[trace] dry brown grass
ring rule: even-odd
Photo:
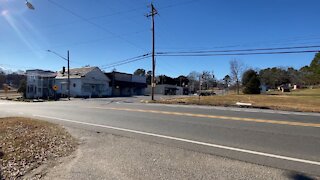
[[[179,98],[171,99],[156,101],[156,102],[172,104],[194,104],[201,105],[224,106],[234,106],[237,102],[252,103],[253,107],[267,108],[279,110],[299,111],[308,112],[320,112],[320,89],[308,89],[304,90],[300,90],[289,93],[283,93],[275,91],[265,95],[235,95],[233,94],[221,96],[202,96],[199,101],[198,97],[196,96],[184,98]]]
[[[14,90],[9,91],[6,93],[2,90],[0,90],[0,98],[5,98],[9,97],[7,98],[12,99],[22,97],[22,94],[17,92],[18,91]]]
[[[62,127],[47,122],[34,120],[26,118],[0,118],[0,157],[0,180],[2,172],[2,179],[13,179],[20,178],[27,173],[49,160],[53,160],[56,158],[69,155],[76,148],[76,142]]]

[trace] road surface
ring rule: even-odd
[[[281,112],[266,110],[243,110],[235,108],[223,108],[150,104],[142,104],[129,99],[115,99],[89,100],[79,100],[36,103],[25,103],[0,101],[0,116],[25,116],[52,121],[66,126],[126,136],[190,150],[229,158],[276,168],[316,175],[320,175],[320,114],[312,113],[299,113]]]

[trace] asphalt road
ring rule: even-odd
[[[75,127],[93,131],[106,132],[140,139],[167,145],[220,156],[247,162],[293,171],[297,171],[309,174],[320,175],[320,114],[283,112],[264,110],[243,110],[235,108],[224,108],[146,104],[137,103],[136,99],[115,98],[111,99],[87,100],[79,100],[37,103],[21,103],[0,101],[0,116],[27,116],[52,121],[70,127]]]

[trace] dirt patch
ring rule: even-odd
[[[63,128],[57,125],[43,121],[41,121],[25,118],[0,118],[0,179],[17,179],[21,178],[25,175],[41,165],[50,161],[55,160],[58,158],[70,155],[76,148],[77,144],[76,140]]]

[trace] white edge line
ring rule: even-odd
[[[163,135],[134,130],[129,129],[110,126],[83,122],[54,117],[39,115],[32,115],[35,117],[45,118],[49,119],[53,119],[61,121],[69,122],[86,125],[105,128],[122,131],[134,133],[144,135],[162,138],[173,140],[190,143],[200,145],[217,148],[229,150],[234,151],[251,154],[280,159],[286,160],[303,163],[309,164],[316,165],[320,166],[320,162],[290,157],[279,155],[260,152],[256,151],[237,148],[214,144],[208,143],[192,140],[181,138]]]

